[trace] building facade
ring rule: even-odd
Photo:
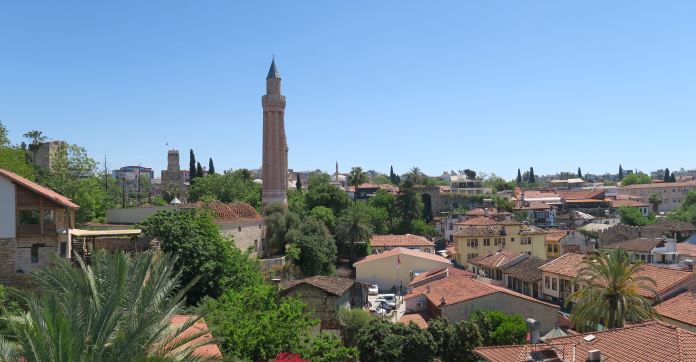
[[[504,220],[492,225],[483,226],[463,225],[453,235],[456,252],[454,258],[460,265],[466,265],[468,260],[487,254],[492,254],[504,248],[510,251],[528,254],[541,259],[546,259],[546,231],[534,226],[521,223],[514,220]]]
[[[667,212],[675,210],[685,199],[688,192],[692,190],[696,189],[696,181],[684,181],[686,182],[664,183],[638,184],[634,185],[624,186],[619,189],[619,195],[626,195],[640,198],[644,201],[648,201],[653,194],[657,194],[661,196],[662,201],[658,204],[658,212]]]

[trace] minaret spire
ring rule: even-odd
[[[287,206],[287,189],[288,151],[284,125],[285,98],[281,93],[281,80],[273,58],[266,80],[266,94],[262,96],[263,116],[263,134],[262,187],[262,203],[266,206],[272,204],[281,204]]]
[[[269,69],[268,74],[266,79],[280,79],[280,75],[276,67],[274,56],[273,57],[272,62]]]

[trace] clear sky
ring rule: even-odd
[[[400,173],[415,165],[430,174],[467,168],[513,177],[518,169],[534,166],[536,175],[555,171],[616,172],[620,162],[626,169],[695,168],[694,145],[696,106],[696,1],[245,1],[26,1],[0,2],[0,117],[17,143],[26,130],[40,129],[48,136],[84,146],[99,161],[106,155],[111,167],[140,164],[158,169],[165,168],[167,147],[180,149],[183,169],[188,166],[188,150],[192,147],[201,161],[213,157],[217,169],[260,167],[262,121],[261,100],[270,59],[275,54],[287,101],[286,120],[290,168],[332,170],[337,160],[343,172],[355,165],[388,173],[390,164]]]

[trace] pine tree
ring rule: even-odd
[[[536,183],[536,179],[534,173],[533,167],[530,167],[528,183],[532,184]]]
[[[579,166],[578,169],[577,174],[578,178],[582,178],[582,174],[581,169]]]
[[[674,183],[674,182],[678,181],[676,179],[676,176],[674,172],[672,172],[670,178],[670,182]]]
[[[210,175],[215,174],[215,169],[212,158],[209,158],[209,162],[208,173]]]
[[[191,148],[190,150],[190,154],[189,169],[189,177],[190,181],[194,181],[193,180],[197,175],[196,176],[197,171],[196,166],[196,161],[195,157],[194,152]]]
[[[302,190],[302,183],[300,178],[300,174],[298,173],[297,172],[296,185],[296,189],[300,191]]]
[[[624,172],[621,165],[620,164],[619,169],[618,176],[619,180],[623,179],[624,175]]]
[[[666,168],[664,172],[663,182],[670,182],[670,172],[668,168]]]
[[[522,184],[522,177],[520,169],[518,168],[516,183],[518,186]]]
[[[204,173],[201,165],[200,162],[197,162],[196,167],[196,173],[195,171],[196,177],[203,177],[204,175]]]

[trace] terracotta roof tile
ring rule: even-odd
[[[563,238],[568,235],[569,231],[568,230],[552,229],[547,229],[546,232],[547,230],[546,240],[552,242],[558,242]]]
[[[603,245],[599,248],[608,249],[621,249],[629,251],[644,252],[649,252],[656,247],[664,244],[664,240],[657,238],[639,238],[637,239],[625,240],[625,241],[609,243]]]
[[[661,303],[655,307],[656,312],[663,316],[689,325],[696,326],[696,292],[691,291],[687,291],[676,296]]]
[[[464,221],[462,221],[455,223],[456,225],[477,226],[495,225],[497,222],[496,220],[490,217],[480,216],[476,217],[474,217]]]
[[[536,282],[542,280],[542,274],[538,267],[545,264],[548,261],[534,257],[528,257],[528,258],[514,265],[507,267],[503,269],[503,274],[505,274],[523,281],[532,282]]]
[[[428,321],[432,318],[425,312],[421,312],[419,313],[412,313],[404,314],[398,321],[399,323],[408,324],[412,322],[422,329],[428,329]]]
[[[683,242],[681,243],[677,243],[677,250],[680,255],[687,255],[691,257],[696,257],[696,244],[692,244],[687,242]]]
[[[529,345],[487,347],[477,347],[474,351],[487,361],[496,362],[523,362],[540,361],[549,362],[572,361],[575,355],[575,361],[584,361],[590,350],[600,350],[602,354],[602,361],[621,362],[677,362],[696,361],[696,334],[659,321],[650,321],[642,323],[605,331],[573,335],[551,339],[544,343]],[[595,337],[589,342],[583,339],[591,334]]]
[[[430,260],[450,264],[452,263],[449,260],[443,257],[433,253],[428,253],[416,250],[398,247],[393,249],[385,251],[384,252],[367,256],[357,261],[353,265],[355,266],[364,263],[378,260],[387,258],[392,256],[403,255],[407,255],[419,258],[429,259]]]
[[[357,282],[353,279],[329,276],[314,276],[306,278],[295,280],[288,282],[283,289],[283,293],[284,293],[297,286],[303,284],[308,284],[325,291],[326,292],[337,296],[341,296]]]
[[[193,354],[206,360],[220,360],[223,356],[219,348],[216,344],[211,343],[197,348]],[[208,330],[208,326],[203,319],[200,319],[179,335],[184,338],[200,331]],[[174,315],[170,320],[170,325],[173,327],[179,327],[194,316],[189,315]],[[186,344],[187,345],[206,339],[212,338],[212,334],[208,333]]]
[[[605,190],[601,189],[582,189],[580,190],[558,190],[557,192],[561,198],[565,199],[566,201],[570,200],[593,199],[600,200],[604,200],[605,194]]]
[[[210,210],[215,214],[216,222],[224,223],[229,222],[236,222],[250,220],[260,220],[264,218],[250,205],[240,202],[225,203],[218,201],[214,201],[206,203],[199,201],[194,203],[181,205],[181,208],[191,208],[206,209]]]
[[[582,267],[582,264],[585,259],[585,255],[578,253],[567,253],[539,267],[539,270],[564,276],[574,278]]]
[[[430,270],[420,274],[416,275],[413,279],[409,284],[409,286],[417,286],[422,284],[426,282],[430,279],[434,280],[447,275],[463,275],[471,277],[477,276],[474,273],[461,269],[453,267],[449,267],[447,268],[441,268]]]
[[[475,208],[471,210],[466,212],[465,215],[472,217],[485,216],[509,215],[510,213],[496,209],[497,208]]]
[[[63,206],[74,210],[79,208],[79,205],[75,204],[68,198],[46,187],[40,185],[8,170],[0,169],[0,174],[14,183],[41,195]]]
[[[661,183],[639,184],[635,184],[626,186],[622,186],[621,189],[632,189],[655,188],[667,188],[690,187],[696,187],[696,181],[684,181],[686,182],[666,183]]]
[[[612,208],[627,207],[647,207],[650,205],[646,203],[641,201],[630,199],[616,199],[611,201],[611,204]]]
[[[517,260],[521,258],[526,258],[527,254],[506,249],[502,249],[498,251],[499,252],[484,255],[468,260],[468,262],[476,265],[481,266],[492,268],[499,268],[505,264],[514,260]]]
[[[414,235],[410,234],[398,235],[389,234],[391,235],[373,235],[370,245],[374,247],[410,247],[427,246],[434,247],[434,243],[422,236]]]

